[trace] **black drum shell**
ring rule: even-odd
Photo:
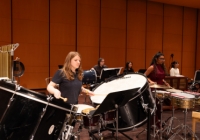
[[[0,114],[1,119],[0,126],[0,139],[17,140],[26,140],[31,138],[34,133],[34,130],[36,130],[34,137],[34,139],[39,139],[37,140],[44,139],[53,140],[58,138],[60,132],[66,116],[66,113],[69,113],[69,109],[71,109],[71,105],[64,103],[60,100],[53,99],[49,104],[43,117],[41,121],[39,121],[44,109],[48,103],[47,101],[47,97],[46,95],[21,87],[15,94],[15,85],[11,83],[8,83],[0,81],[0,99],[1,97]],[[48,134],[49,128],[53,125],[55,125],[56,130],[50,135]],[[6,108],[12,96],[13,96],[13,101],[11,101],[10,106],[6,112]],[[38,128],[36,129],[37,124],[38,124]],[[4,113],[4,118],[3,116]]]
[[[141,88],[134,94],[135,96],[128,101],[125,105],[118,108],[119,113],[118,122],[118,131],[128,131],[132,129],[140,126],[147,122],[147,110],[145,110],[142,104],[142,103],[146,104],[150,109],[151,107],[151,114],[153,114],[155,107],[154,99],[153,98],[147,80],[143,87],[139,87]],[[105,127],[108,129],[115,131],[116,129],[117,128],[113,128],[113,124],[109,124]],[[122,74],[111,79],[111,81],[116,80],[122,77],[123,79],[124,74]],[[129,73],[127,74],[139,75],[146,78],[144,75],[137,73]],[[95,92],[96,89],[103,84],[104,84],[104,82],[95,87],[93,91]],[[109,81],[109,80],[110,79],[106,80]],[[94,104],[95,106],[95,103]],[[116,127],[116,124],[115,125]]]

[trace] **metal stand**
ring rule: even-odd
[[[15,82],[15,91],[13,95],[11,97],[8,103],[6,110],[4,112],[2,117],[1,118],[0,123],[1,125],[2,121],[5,116],[5,115],[9,108],[11,104],[14,99],[14,97],[17,91],[20,90],[20,86],[16,83],[18,82]]]
[[[178,135],[181,139],[186,140],[187,140],[186,135],[186,133],[187,131],[191,133],[192,135],[190,136],[193,136],[197,139],[195,140],[199,140],[199,139],[194,132],[190,129],[188,125],[186,125],[187,117],[187,112],[188,114],[187,109],[187,108],[183,111],[184,113],[184,124],[182,124],[180,128],[167,140],[171,140],[175,138],[175,136],[177,136]],[[184,131],[184,137],[183,137],[180,135],[178,134],[182,131]]]
[[[147,126],[147,128],[143,129],[138,135],[135,136],[138,138],[140,134],[142,134],[142,133],[147,131],[148,134],[148,131],[149,131],[149,135],[150,135],[150,128],[152,127],[153,128],[153,134],[151,135],[154,139],[158,135],[159,130],[156,130],[156,129],[159,129],[157,127],[156,124],[160,122],[160,120],[158,120],[158,122],[156,122],[156,110],[158,109],[155,107],[155,110],[153,114],[153,124],[152,125],[150,125],[151,123],[149,124],[149,126]],[[157,100],[156,95],[157,92],[156,92],[156,87],[154,91],[155,91],[155,96],[154,96],[154,99],[155,99],[155,104],[156,104],[156,100]],[[151,120],[147,120],[151,122]],[[149,129],[148,127],[150,127]],[[149,107],[148,110],[149,110]],[[161,108],[161,109],[163,109]],[[150,115],[151,116],[151,114]],[[150,119],[151,117],[149,119]],[[148,136],[147,137],[148,138]],[[161,114],[162,115],[162,114]],[[149,137],[150,137],[150,136]]]
[[[167,126],[166,129],[162,132],[166,131],[166,135],[169,136],[170,133],[174,133],[173,130],[174,130],[181,126],[181,125],[180,121],[175,117],[174,118],[174,113],[175,109],[173,104],[172,112],[172,116],[170,117],[165,121],[164,122],[165,126],[166,124]],[[173,123],[175,119],[179,121],[179,122],[178,124],[180,124],[175,127],[173,127]],[[169,120],[169,124],[167,125],[167,123]]]

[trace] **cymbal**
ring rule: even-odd
[[[150,85],[150,88],[163,89],[169,89],[172,88],[165,85],[163,85],[153,84],[155,85]]]

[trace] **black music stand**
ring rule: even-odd
[[[119,68],[103,68],[101,71],[100,77],[100,81],[106,81],[104,80],[113,76],[119,75],[121,71],[122,67],[117,67]]]
[[[118,108],[123,106],[131,99],[135,97],[138,97],[136,96],[140,93],[137,92],[139,88],[135,88],[133,89],[121,91],[110,93],[109,93],[100,105],[96,110],[90,111],[89,115],[93,116],[96,115],[106,112],[110,110],[116,110],[116,139],[118,139]],[[126,135],[122,133],[125,136],[130,139],[132,139]]]

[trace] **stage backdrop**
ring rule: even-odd
[[[152,2],[148,2],[145,0],[28,0],[0,0],[0,46],[16,43],[20,44],[15,52],[14,56],[19,57],[25,66],[25,73],[20,79],[20,85],[30,89],[46,88],[45,78],[53,76],[59,64],[63,65],[66,55],[71,51],[78,51],[82,57],[82,65],[84,70],[88,70],[96,64],[99,57],[105,58],[105,62],[108,67],[123,67],[127,61],[132,61],[134,70],[144,69],[148,67],[154,54],[160,51],[164,53],[166,61],[166,66],[169,70],[171,61],[176,59],[180,64],[180,73],[192,79],[196,69],[200,69],[200,57],[198,54],[200,51],[200,14],[199,9]],[[171,57],[173,53],[173,58]]]

